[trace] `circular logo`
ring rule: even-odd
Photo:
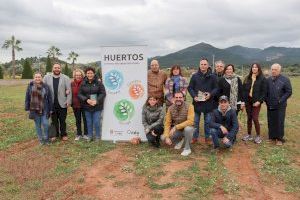
[[[108,72],[105,75],[105,79],[104,83],[106,87],[110,90],[115,91],[115,90],[119,90],[122,84],[124,79],[122,73],[120,71],[116,70],[112,70]]]
[[[131,84],[129,87],[129,95],[130,95],[132,99],[137,99],[143,96],[144,94],[144,89],[142,85],[143,84],[138,83],[134,83],[135,84]]]
[[[117,119],[122,122],[127,122],[131,120],[134,115],[135,109],[133,103],[125,99],[122,99],[115,104],[114,109],[114,114]]]

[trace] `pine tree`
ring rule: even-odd
[[[23,65],[22,79],[32,79],[33,77],[33,73],[31,65],[28,59],[26,59]]]
[[[64,74],[70,77],[71,79],[71,69],[69,69],[68,64],[69,63],[66,63],[64,68],[63,73]]]
[[[46,73],[49,72],[53,71],[52,70],[52,65],[50,57],[48,55],[46,63]]]
[[[0,66],[0,79],[3,79],[3,69],[1,65]]]

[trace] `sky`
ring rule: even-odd
[[[65,61],[70,52],[74,51],[79,54],[78,62],[83,63],[91,62],[100,60],[100,46],[107,45],[148,45],[148,57],[168,54],[196,44],[202,42],[208,43],[218,48],[225,48],[235,45],[257,48],[266,48],[270,46],[300,47],[300,0],[294,0],[211,0],[77,0],[0,0],[0,44],[3,45],[4,41],[13,35],[22,41],[21,46],[24,50],[15,54],[17,59],[33,56],[42,57],[47,56],[46,51],[53,45],[59,48],[63,55],[59,58]],[[11,60],[11,50],[0,49],[0,63]]]

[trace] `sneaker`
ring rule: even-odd
[[[81,137],[80,135],[79,135],[75,137],[75,141],[79,141]]]
[[[256,136],[254,141],[256,144],[260,144],[262,141],[263,140],[259,137],[261,136]]]
[[[62,139],[63,141],[67,141],[68,139],[68,137],[67,136],[63,136]]]
[[[177,149],[178,150],[182,148],[184,141],[184,137],[182,140],[175,145],[174,149]]]
[[[276,145],[278,146],[282,146],[283,144],[283,142],[279,140],[276,140]]]
[[[50,140],[52,141],[50,142],[55,142],[56,141],[56,137],[52,137]]]
[[[248,134],[248,135],[245,136],[241,139],[244,141],[252,141],[253,139],[253,137],[252,136]]]
[[[189,156],[187,155],[191,154],[191,149],[187,149],[187,151],[185,148],[181,154],[183,156]]]
[[[198,139],[197,138],[193,138],[191,142],[191,144],[194,144],[198,142]]]
[[[86,135],[85,134],[82,138],[86,140],[87,140],[91,139]]]

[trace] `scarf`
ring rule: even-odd
[[[179,91],[180,91],[180,76],[178,75],[174,76],[171,77],[171,78],[173,82],[173,93],[175,93]]]
[[[43,89],[43,84],[41,83],[42,84],[33,83],[32,89],[31,92],[30,110],[31,111],[33,111],[39,114],[42,114],[43,112],[44,102],[44,98],[42,93]]]
[[[230,76],[226,75],[224,75],[225,80],[230,84],[230,98],[229,100],[231,108],[232,108],[236,110],[237,110],[237,106],[238,92],[238,78],[236,74],[234,74]]]

